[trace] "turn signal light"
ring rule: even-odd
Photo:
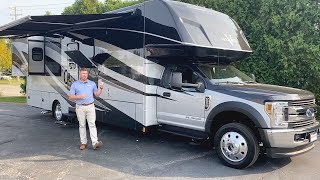
[[[273,113],[273,105],[268,103],[265,105],[266,112],[268,113],[268,114],[270,117]]]

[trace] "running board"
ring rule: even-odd
[[[161,124],[160,126],[159,124],[158,131],[159,131],[163,132],[177,135],[191,138],[193,139],[202,140],[206,139],[208,137],[207,133],[200,131],[185,128],[169,125]]]

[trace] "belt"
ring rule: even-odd
[[[81,106],[88,106],[94,103],[92,102],[93,103],[83,104],[78,104]]]

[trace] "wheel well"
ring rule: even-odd
[[[52,104],[52,112],[54,109],[54,105],[58,102],[60,102],[58,100],[54,100]]]
[[[256,125],[255,124],[249,117],[242,113],[234,111],[226,111],[218,114],[214,117],[213,122],[211,126],[210,133],[211,131],[211,135],[213,138],[219,128],[226,124],[235,122],[240,123],[247,126],[248,127],[253,131],[255,135],[258,139],[258,142],[261,142],[261,138]]]

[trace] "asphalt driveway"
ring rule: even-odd
[[[254,166],[244,170],[237,170],[226,167],[221,164],[213,151],[202,145],[194,143],[189,139],[166,134],[159,134],[155,136],[145,135],[141,133],[104,125],[98,125],[98,135],[105,145],[99,151],[95,151],[90,147],[84,151],[79,150],[79,143],[78,128],[76,124],[68,127],[63,127],[56,124],[50,114],[42,115],[39,110],[25,105],[0,103],[0,179],[119,179],[238,179],[320,179],[320,141],[316,141],[316,148],[305,154],[293,158],[279,159],[260,158]]]

